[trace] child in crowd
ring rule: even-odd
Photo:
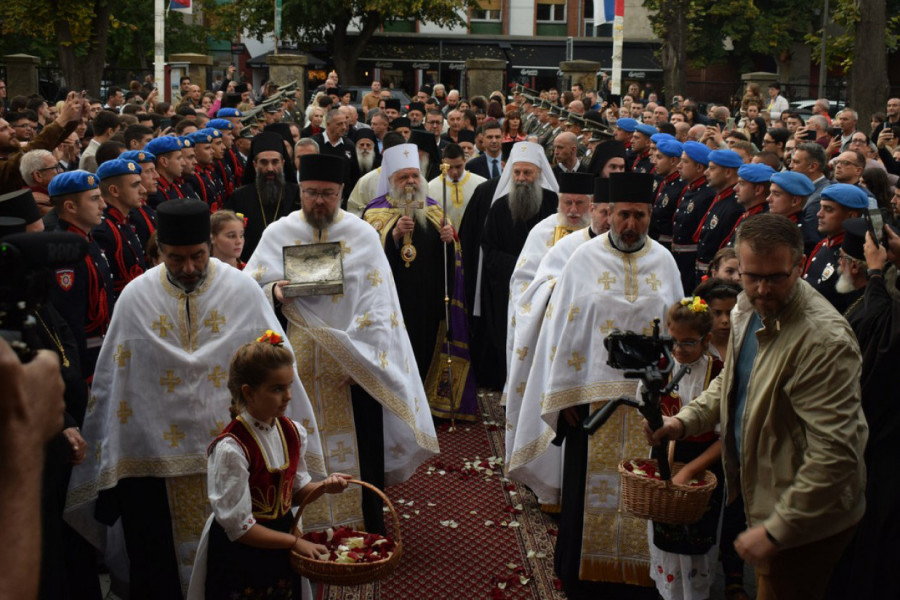
[[[246,266],[240,259],[244,244],[244,221],[243,216],[230,210],[219,210],[210,216],[211,223],[210,228],[212,247],[211,255],[221,261],[241,270]]]
[[[708,510],[698,523],[691,525],[673,525],[649,522],[649,543],[651,555],[651,575],[661,596],[667,600],[710,599],[710,588],[715,578],[717,552],[716,541],[723,487],[719,485],[714,492]],[[673,374],[683,367],[690,368],[675,391],[661,399],[663,414],[669,416],[675,415],[683,405],[688,403],[702,393],[722,368],[722,362],[708,353],[713,321],[708,305],[695,295],[676,304],[667,311],[666,320],[668,332],[674,341],[673,356],[675,362]],[[684,463],[684,467],[672,478],[674,484],[685,484],[700,476],[708,469],[714,472],[721,483],[724,477],[721,466],[721,443],[716,432],[674,442],[674,462]]]
[[[188,598],[226,599],[231,598],[299,599],[307,595],[301,593],[300,578],[289,567],[289,550],[312,559],[328,552],[326,548],[291,534],[293,519],[291,507],[328,493],[341,493],[348,485],[349,475],[335,473],[323,481],[312,483],[305,462],[307,430],[283,415],[291,399],[291,386],[295,376],[294,359],[277,334],[269,331],[255,342],[246,344],[238,349],[231,362],[228,383],[232,397],[231,414],[233,418],[210,446],[208,464],[208,495],[214,514],[201,545]],[[198,570],[204,551],[206,568]],[[205,591],[200,594],[201,582],[205,582]]]
[[[709,272],[708,277],[713,278],[720,278],[740,283],[740,279],[737,255],[734,248],[721,248],[714,256],[709,266]]]
[[[708,278],[695,289],[694,294],[704,300],[709,307],[713,321],[711,344],[711,350],[714,355],[724,362],[731,330],[730,321],[730,315],[742,290],[741,286],[733,281],[720,278]]]

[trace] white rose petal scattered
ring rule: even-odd
[[[546,553],[542,552],[540,552],[535,555],[535,557],[541,559],[546,558]]]
[[[401,516],[405,519],[409,519],[411,518],[409,514],[404,514]]]
[[[530,582],[530,578],[523,576],[525,575],[520,575],[519,578],[521,585],[526,585]]]
[[[536,556],[536,552],[533,550],[529,550],[527,553],[526,557],[530,559],[535,557]]]
[[[505,590],[507,584],[505,583],[507,582],[499,582],[497,585],[497,587],[501,590]]]
[[[508,569],[513,570],[517,568],[519,566],[516,564],[511,562],[506,565]]]
[[[517,528],[521,526],[521,524],[517,521],[511,521],[508,526],[513,528]]]
[[[494,521],[490,520],[486,520],[484,524],[485,524],[485,526],[489,527],[494,525]]]
[[[438,505],[436,503],[428,502],[427,505],[429,507],[434,507]]]
[[[477,515],[477,511],[475,510],[471,510],[469,514],[473,515]]]

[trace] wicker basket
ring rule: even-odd
[[[376,487],[362,481],[352,479],[348,482],[371,490],[380,496],[388,508],[393,520],[395,549],[391,556],[376,562],[366,563],[340,563],[310,559],[291,551],[290,562],[292,569],[299,574],[311,580],[328,584],[347,586],[361,585],[385,578],[395,570],[399,564],[403,548],[401,540],[400,523],[396,510],[385,494]],[[294,535],[301,536],[302,532],[299,526],[300,517],[308,502],[304,501],[297,512],[292,531]]]
[[[692,524],[698,522],[707,510],[712,493],[717,484],[717,477],[708,470],[704,472],[702,485],[696,486],[673,485],[671,481],[663,481],[639,475],[628,470],[623,466],[632,460],[647,460],[646,459],[626,459],[620,463],[618,469],[621,476],[623,506],[625,511],[637,517],[669,524]],[[672,463],[673,476],[683,467],[684,463]],[[657,464],[656,459],[650,463]]]

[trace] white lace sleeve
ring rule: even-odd
[[[237,540],[257,522],[252,513],[252,507],[249,483],[249,463],[240,445],[233,439],[225,437],[216,444],[208,460],[208,497],[217,522],[222,526],[231,542]]]
[[[305,456],[307,448],[307,442],[308,434],[306,428],[301,424],[295,421],[292,421],[299,433],[301,444],[301,451],[297,469],[293,484],[293,492],[295,493],[307,485],[312,479],[308,472],[308,469],[305,460]]]

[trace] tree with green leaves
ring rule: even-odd
[[[282,38],[305,45],[320,44],[326,45],[343,82],[355,83],[357,62],[371,38],[384,25],[395,21],[416,20],[444,26],[465,25],[465,9],[469,4],[478,5],[476,0],[283,0]],[[240,33],[245,31],[260,38],[273,32],[274,13],[272,0],[242,0],[212,8],[213,22],[222,36],[234,38]],[[351,31],[351,24],[358,33]]]

